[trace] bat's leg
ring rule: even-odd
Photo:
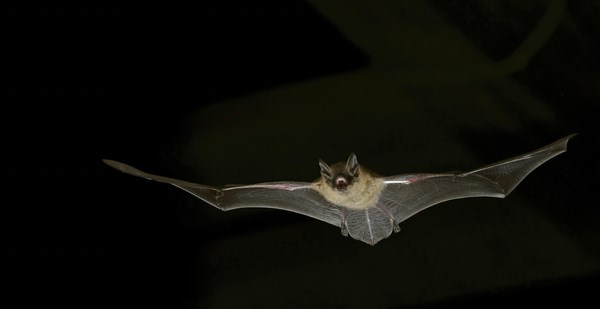
[[[218,190],[215,196],[215,202],[216,202],[214,206],[215,206],[219,209],[225,211],[225,208],[221,205],[220,200],[224,195],[223,191],[222,190]]]
[[[346,210],[345,208],[341,208],[341,234],[346,237],[348,236],[348,230],[346,220]]]
[[[389,210],[388,208],[383,205],[378,203],[376,206],[379,209],[385,213],[388,214],[391,220],[393,225],[393,229],[395,233],[401,232],[400,231],[401,229],[398,223],[395,219],[393,215]]]
[[[392,219],[394,228],[394,232],[397,233],[401,231],[401,229],[398,223],[395,219]]]

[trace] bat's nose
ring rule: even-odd
[[[342,191],[346,190],[348,186],[348,182],[346,178],[342,176],[338,176],[336,179],[335,185],[337,190]]]

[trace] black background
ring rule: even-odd
[[[105,1],[39,2],[5,1],[1,8],[3,62],[0,89],[2,144],[1,172],[3,199],[0,214],[2,237],[3,298],[19,307],[38,305],[189,308],[256,307],[373,307],[532,305],[597,303],[600,263],[596,175],[598,171],[596,143],[600,77],[597,60],[600,6],[594,1],[568,1],[558,28],[524,68],[501,77],[470,77],[468,68],[455,65],[464,80],[455,81],[440,74],[409,74],[384,84],[343,81],[362,72],[401,72],[435,68],[440,64],[412,62],[405,54],[392,64],[379,61],[368,48],[352,40],[353,35],[377,42],[398,38],[402,50],[425,54],[446,44],[435,42],[423,47],[391,31],[357,31],[347,20],[344,28],[328,17],[353,5],[341,1],[325,12],[307,1],[204,1],[195,4]],[[536,170],[507,200],[463,200],[429,210],[402,224],[404,230],[374,247],[341,237],[338,230],[309,218],[270,210],[244,210],[224,214],[176,189],[121,174],[102,164],[101,158],[116,159],[154,173],[212,184],[293,179],[309,181],[318,175],[316,159],[343,160],[352,150],[369,166],[383,174],[470,168],[531,150],[574,132],[580,133],[569,145],[569,151]],[[492,1],[422,1],[440,21],[493,63],[511,56],[543,16],[546,2]],[[506,125],[477,126],[460,119],[483,119],[494,114],[494,107],[468,108],[464,103],[475,99],[463,89],[483,89],[504,112]],[[363,10],[366,17],[373,8],[413,22],[415,36],[427,36],[428,25],[410,12],[414,5],[397,6],[384,2]],[[274,100],[268,93],[289,87],[301,98],[312,98],[303,93],[323,77],[339,88],[317,88],[315,103],[281,95]],[[418,113],[396,114],[400,88],[405,89],[418,104]],[[364,88],[379,94],[370,101],[345,103]],[[508,82],[518,89],[510,99],[500,90]],[[386,29],[385,20],[371,19],[374,29]],[[557,234],[546,236],[543,221]],[[444,93],[454,94],[445,102]]]

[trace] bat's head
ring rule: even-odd
[[[350,186],[358,179],[360,172],[360,167],[358,163],[355,155],[351,153],[346,163],[341,162],[334,164],[331,166],[327,165],[323,160],[319,160],[319,164],[321,169],[321,175],[323,179],[329,186],[338,191],[344,191]]]

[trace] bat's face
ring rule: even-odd
[[[330,166],[320,159],[319,163],[321,170],[321,175],[325,183],[334,190],[340,192],[344,192],[358,180],[360,168],[355,155],[352,153],[345,164],[340,162]]]
[[[332,204],[350,209],[358,209],[362,210],[371,207],[376,204],[384,184],[380,179],[376,177],[369,170],[360,168],[355,155],[351,154],[346,163],[335,163],[331,167],[321,160],[319,164],[321,168],[321,179],[313,186],[326,200]]]

